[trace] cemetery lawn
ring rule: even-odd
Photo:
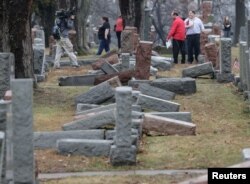
[[[242,161],[242,149],[250,146],[250,113],[248,107],[242,96],[232,84],[219,84],[208,77],[197,79],[197,93],[186,96],[181,96],[177,95],[175,101],[181,104],[181,111],[187,111],[192,113],[192,120],[197,126],[197,136],[172,136],[148,137],[144,136],[140,147],[140,151],[137,155],[138,166],[118,167],[112,167],[107,158],[89,158],[82,156],[62,156],[58,154],[53,150],[39,150],[35,151],[40,173],[92,171],[151,169],[205,169],[209,167],[224,167],[235,164]],[[80,67],[80,69],[66,68],[50,72],[48,78],[47,82],[41,83],[34,93],[34,124],[35,131],[50,131],[61,130],[62,125],[73,120],[73,115],[75,110],[74,101],[74,97],[88,90],[90,87],[59,87],[57,80],[58,76],[69,75],[82,75],[91,67]],[[181,69],[188,65],[177,65],[169,72],[159,72],[160,75],[169,76],[181,76]]]

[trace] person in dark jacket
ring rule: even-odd
[[[99,29],[98,32],[98,37],[100,41],[99,48],[97,54],[97,55],[101,55],[103,50],[105,49],[106,53],[110,51],[110,46],[109,48],[110,40],[110,28],[109,19],[106,17],[102,17],[103,24],[102,25]]]
[[[231,23],[228,16],[224,17],[224,23],[223,21],[224,30],[223,28],[224,33],[224,37],[230,38],[231,32]]]

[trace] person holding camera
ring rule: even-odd
[[[77,58],[74,52],[73,51],[73,46],[69,38],[69,30],[70,30],[74,27],[74,23],[75,15],[67,13],[66,11],[60,11],[56,13],[56,16],[55,23],[58,28],[59,33],[60,37],[56,39],[56,46],[57,46],[56,50],[56,54],[55,58],[54,67],[55,69],[59,69],[60,67],[60,60],[64,50],[70,59],[70,60],[72,63],[72,67],[79,67],[79,65],[77,61]]]
[[[109,53],[110,47],[109,48],[110,41],[110,37],[111,39],[110,32],[110,26],[108,17],[102,17],[102,21],[103,23],[101,27],[99,28],[98,33],[98,37],[100,41],[99,48],[97,54],[97,55],[101,55],[104,48],[107,54],[108,51]]]

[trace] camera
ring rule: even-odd
[[[62,19],[68,18],[72,16],[73,15],[75,15],[75,10],[74,9],[70,10],[66,10],[62,9],[58,11],[57,10],[55,14],[57,18]]]

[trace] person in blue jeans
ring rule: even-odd
[[[97,55],[101,55],[103,50],[105,49],[106,53],[110,51],[110,46],[109,48],[110,40],[110,28],[109,19],[106,17],[102,17],[102,21],[103,23],[101,27],[99,28],[98,33],[98,37],[100,41],[99,48],[97,54]]]

